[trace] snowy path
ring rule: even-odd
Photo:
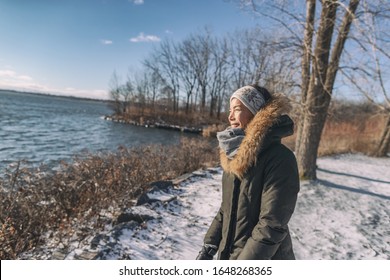
[[[359,155],[340,155],[318,159],[318,180],[314,183],[302,182],[295,213],[290,222],[290,228],[293,240],[294,249],[297,259],[390,259],[390,159],[377,159]],[[195,258],[202,245],[202,240],[220,204],[221,194],[220,184],[222,175],[221,168],[198,172],[168,193],[161,193],[161,199],[169,202],[157,202],[134,207],[134,211],[146,214],[155,218],[140,225],[135,222],[131,223],[118,233],[106,232],[105,241],[101,241],[98,250],[104,249],[108,243],[115,245],[103,255],[105,259],[121,259],[126,258],[144,260],[190,260]],[[76,257],[79,249],[68,255],[67,260]],[[84,250],[90,250],[90,248],[80,248]]]
[[[199,176],[194,176],[184,183],[182,183],[179,189],[171,191],[172,195],[177,196],[177,199],[165,205],[156,203],[154,210],[161,218],[148,222],[146,228],[136,233],[130,232],[122,237],[122,244],[126,247],[130,249],[130,257],[133,259],[156,259],[165,260],[169,259],[188,260],[195,259],[203,243],[202,241],[210,223],[219,207],[218,202],[221,196],[220,189],[220,182],[222,177],[222,173],[220,169],[216,169],[210,173],[210,169]]]

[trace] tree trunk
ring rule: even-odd
[[[202,85],[201,90],[201,111],[203,112],[205,111],[206,103],[206,96],[207,90],[205,85]]]
[[[301,139],[299,150],[299,154],[297,154],[297,158],[299,169],[301,179],[317,180],[316,173],[317,165],[316,167],[317,155],[322,132],[326,119],[330,100],[330,96],[322,89],[317,89],[317,91],[313,90],[309,91],[308,99],[307,101],[310,108],[306,110],[303,119]],[[313,92],[319,92],[318,94],[314,94]]]
[[[306,105],[306,98],[310,80],[310,71],[312,52],[312,46],[314,27],[316,0],[306,0],[306,22],[305,29],[303,46],[302,67],[302,72],[301,77],[302,81],[301,90],[301,105],[300,116],[303,116],[303,109]],[[298,154],[300,153],[299,147],[300,145],[302,135],[303,123],[302,118],[298,123],[297,133],[296,138],[295,153]]]
[[[186,114],[188,114],[190,109],[190,99],[191,93],[187,93],[186,106]]]
[[[316,165],[318,149],[329,106],[334,85],[339,66],[340,58],[352,24],[360,0],[351,0],[341,23],[338,36],[333,48],[329,63],[329,57],[333,32],[338,4],[336,0],[328,0],[323,2],[320,26],[318,31],[316,49],[315,47],[312,71],[309,87],[307,92],[304,109],[303,123],[301,129],[301,133],[299,136],[297,159],[301,178],[308,179],[316,179]]]
[[[387,117],[385,124],[379,144],[377,150],[374,155],[374,156],[381,157],[386,157],[390,147],[390,113]]]
[[[315,50],[314,51],[314,61],[312,67],[312,73],[310,77],[310,81],[304,108],[303,109],[303,120],[302,129],[300,137],[300,141],[297,146],[299,152],[297,155],[297,160],[301,178],[305,179],[316,180],[316,168],[317,154],[323,127],[325,122],[330,99],[330,95],[326,93],[324,87],[329,59],[330,48],[336,16],[337,4],[337,0],[325,0],[323,4],[321,15],[321,20],[318,32]]]

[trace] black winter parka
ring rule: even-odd
[[[294,211],[299,189],[299,177],[296,159],[292,151],[281,143],[281,138],[291,135],[293,131],[293,122],[285,113],[289,108],[287,100],[279,95],[275,95],[254,117],[245,130],[245,136],[235,157],[231,160],[227,158],[225,153],[221,151],[221,164],[224,170],[222,181],[222,201],[221,206],[210,227],[204,239],[204,243],[218,246],[218,259],[295,259],[288,227],[288,223]]]

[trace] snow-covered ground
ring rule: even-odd
[[[390,259],[390,158],[372,158],[360,155],[341,155],[318,159],[318,180],[315,184],[307,182],[301,183],[301,189],[295,213],[291,221],[291,228],[297,259]]]
[[[372,158],[361,155],[340,155],[329,157],[323,157],[318,160],[318,182],[302,182],[295,212],[290,222],[290,227],[295,252],[297,259],[311,260],[328,259],[390,259],[390,158]],[[134,207],[130,212],[144,215],[145,223],[133,222],[122,223],[120,229],[109,228],[91,243],[95,244],[92,249],[90,244],[72,251],[65,259],[73,259],[87,251],[94,253],[100,252],[99,258],[111,259],[163,260],[190,260],[195,258],[202,245],[202,240],[220,204],[221,194],[220,184],[223,171],[219,168],[197,172],[168,192],[158,191],[149,196],[161,201]]]

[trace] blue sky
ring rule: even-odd
[[[176,41],[180,41],[190,34],[198,32],[206,26],[210,27],[216,36],[244,28],[256,26],[259,22],[250,14],[241,10],[236,0],[72,0],[0,0],[0,89],[19,89],[96,98],[105,98],[111,76],[114,71],[125,77],[129,71],[136,71],[141,68],[141,62],[162,40],[169,38]]]

